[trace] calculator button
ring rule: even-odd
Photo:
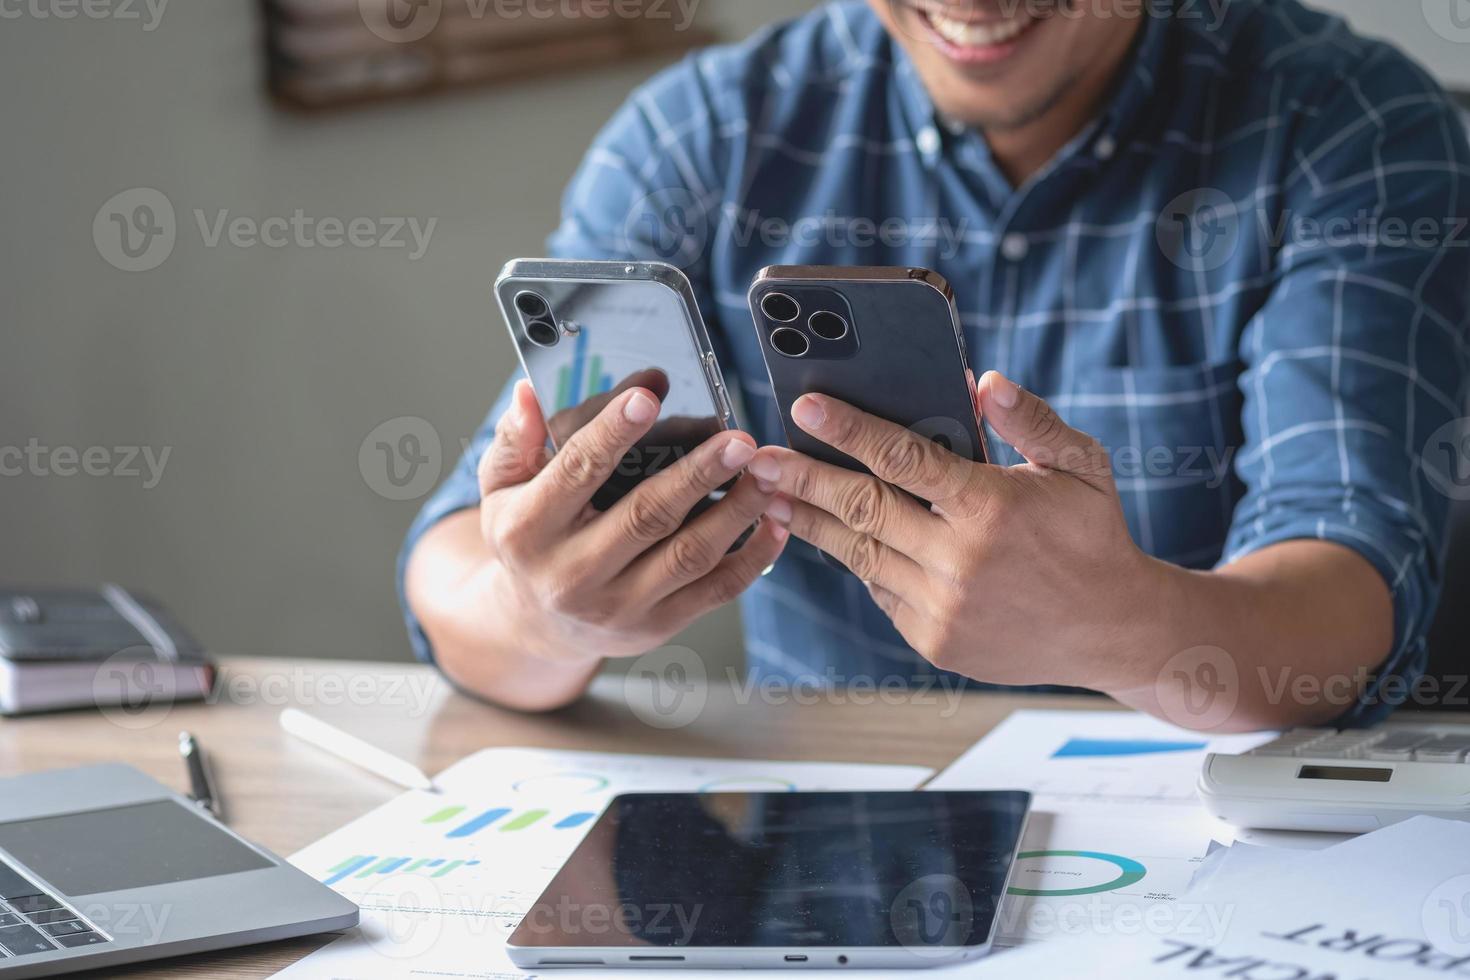
[[[1467,750],[1470,750],[1470,738],[1458,735],[1431,739],[1414,749],[1414,760],[1429,762],[1459,762],[1464,760]]]
[[[1365,752],[1365,758],[1372,760],[1389,761],[1408,761],[1412,759],[1413,750],[1431,740],[1433,736],[1427,732],[1391,732],[1371,745]]]
[[[59,937],[55,940],[63,947],[72,948],[106,942],[105,938],[97,933],[88,931]]]
[[[11,955],[19,956],[51,950],[55,948],[37,929],[22,925],[23,926],[0,927],[0,946],[8,950]]]

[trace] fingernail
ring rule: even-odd
[[[778,522],[771,532],[774,540],[778,543],[784,543],[790,535],[789,530]]]
[[[657,416],[658,406],[648,395],[640,391],[635,391],[625,404],[624,413],[626,419],[635,424],[644,424],[650,422]]]
[[[755,448],[749,444],[738,439],[731,439],[721,452],[721,462],[726,469],[735,470],[745,465],[755,453]]]
[[[1019,387],[1013,382],[998,372],[992,372],[992,377],[990,385],[992,393],[997,401],[1003,408],[1010,409],[1016,407],[1019,401],[1020,393]]]
[[[781,474],[779,465],[768,456],[757,456],[749,462],[749,470],[759,481],[774,484],[779,481]]]
[[[775,493],[777,489],[777,485],[768,481],[757,479],[756,482],[758,488],[762,493],[767,494]]]
[[[817,400],[808,396],[803,396],[795,402],[792,408],[793,419],[803,428],[809,430],[820,428],[826,422],[826,412]]]
[[[776,522],[784,526],[790,523],[793,515],[790,502],[778,496],[769,503],[766,512]]]

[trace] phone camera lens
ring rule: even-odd
[[[538,346],[550,348],[559,341],[559,332],[554,323],[546,319],[533,319],[526,324],[526,333],[529,339]]]
[[[823,339],[831,341],[839,340],[845,336],[848,330],[848,323],[841,315],[828,311],[819,311],[812,314],[808,322],[810,328],[814,334]]]
[[[761,301],[760,306],[765,315],[770,319],[777,322],[788,323],[796,320],[800,313],[800,307],[794,299],[783,293],[773,292],[767,294]]]
[[[550,308],[544,298],[533,292],[525,291],[516,295],[514,302],[518,310],[529,319],[534,319],[544,317]]]
[[[810,343],[806,335],[799,330],[788,327],[781,327],[773,331],[770,336],[771,345],[780,353],[786,356],[796,358],[806,355],[810,348]]]

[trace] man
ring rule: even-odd
[[[727,377],[743,396],[748,434],[721,434],[604,514],[586,507],[592,492],[659,412],[653,391],[626,390],[548,461],[540,452],[546,426],[524,381],[505,394],[461,467],[436,494],[410,533],[401,565],[414,642],[459,684],[497,702],[534,711],[574,701],[606,658],[643,654],[716,605],[741,598],[750,668],[761,679],[873,684],[960,676],[985,684],[1087,687],[1182,724],[1222,730],[1377,720],[1424,667],[1424,635],[1436,603],[1447,506],[1433,467],[1465,399],[1470,151],[1452,106],[1434,83],[1401,54],[1291,0],[1055,0],[876,0],[835,4],[734,47],[703,52],[642,87],[600,135],[569,190],[550,250],[559,257],[667,259],[693,280]],[[829,397],[803,396],[792,411],[805,430],[871,465],[877,481],[787,451],[744,296],[757,270],[769,264],[907,265],[935,268],[954,286],[996,466],[971,464]],[[690,505],[744,469],[723,503],[680,529]],[[761,514],[760,529],[733,554],[725,550]],[[821,562],[817,547],[850,566],[854,575]],[[929,511],[893,485],[935,502]]]

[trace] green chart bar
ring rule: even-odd
[[[354,876],[360,878],[365,878],[378,871],[398,861],[398,859],[393,857],[388,857],[380,861],[376,864],[368,866]]]
[[[423,820],[423,824],[435,824],[445,822],[456,816],[465,810],[465,806],[452,806],[441,809]]]
[[[521,830],[536,823],[546,816],[549,811],[542,809],[527,811],[500,827],[501,832],[509,832]]]

